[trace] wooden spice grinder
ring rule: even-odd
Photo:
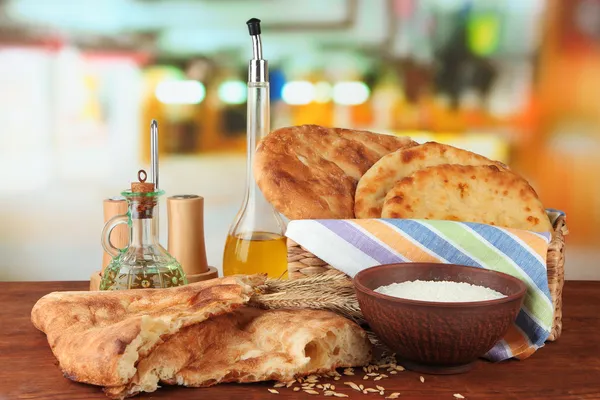
[[[204,229],[204,198],[196,195],[177,195],[167,198],[168,228],[168,252],[179,261],[182,267],[189,283],[212,279],[218,277],[218,271],[213,267],[208,266],[206,255]]]

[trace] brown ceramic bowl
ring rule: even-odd
[[[403,263],[377,266],[362,271],[355,276],[354,284],[362,313],[372,329],[389,348],[393,350],[406,368],[427,373],[447,374],[466,372],[478,358],[484,355],[507,331],[519,312],[527,288],[521,280],[506,274],[479,268],[448,264],[420,263]],[[404,299],[378,293],[373,290],[383,285],[415,280],[424,280],[465,282],[490,288],[508,296],[500,299],[472,302],[433,302]]]

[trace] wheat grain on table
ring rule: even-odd
[[[600,300],[600,282],[580,282],[568,281],[564,288],[563,332],[558,341],[548,344],[526,361],[512,361],[496,364],[480,361],[472,371],[463,375],[439,376],[425,375],[422,383],[419,374],[401,370],[394,374],[383,372],[387,377],[375,381],[376,376],[370,376],[365,381],[362,369],[356,368],[353,375],[342,375],[340,379],[320,380],[317,384],[334,384],[335,392],[348,395],[349,399],[383,398],[399,392],[398,399],[495,399],[600,399],[600,314],[597,310]],[[99,388],[70,381],[62,376],[43,333],[36,330],[30,322],[30,309],[40,297],[52,291],[86,290],[89,282],[0,282],[0,400],[27,399],[60,400],[107,399]],[[233,399],[299,399],[324,397],[322,389],[318,395],[308,394],[302,390],[294,391],[295,386],[273,388],[274,382],[254,384],[227,384],[204,389],[165,387],[154,393],[139,395],[136,399]],[[357,391],[344,382],[352,382],[374,390],[365,393]],[[380,395],[378,387],[384,388],[384,395]]]

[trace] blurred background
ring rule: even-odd
[[[244,22],[253,16],[262,19],[264,53],[270,64],[272,128],[308,123],[411,135],[418,141],[434,140],[462,147],[505,162],[529,179],[547,207],[566,211],[571,232],[567,239],[566,279],[600,279],[600,44],[600,0],[26,0],[2,0],[0,8],[0,280],[87,280],[101,265],[102,201],[128,187],[140,168],[149,168],[149,121],[155,117],[160,123],[161,186],[168,194],[198,194],[205,198],[206,245],[209,264],[220,268],[226,233],[241,203],[245,180],[245,82],[252,45]],[[166,244],[166,208],[162,206],[161,243]]]

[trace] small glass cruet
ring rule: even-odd
[[[146,182],[146,173],[143,169],[138,172],[138,182],[133,182],[130,189],[121,193],[126,199],[128,203],[128,214],[115,216],[105,224],[102,234],[102,244],[105,251],[111,255],[113,259],[104,271],[100,285],[100,290],[112,290],[158,288],[165,288],[183,285],[187,284],[187,279],[180,264],[159,244],[158,229],[158,214],[157,209],[159,197],[165,193],[161,190],[155,190],[154,183]],[[118,224],[127,224],[129,228],[129,244],[123,249],[116,248],[110,241],[111,232]]]

